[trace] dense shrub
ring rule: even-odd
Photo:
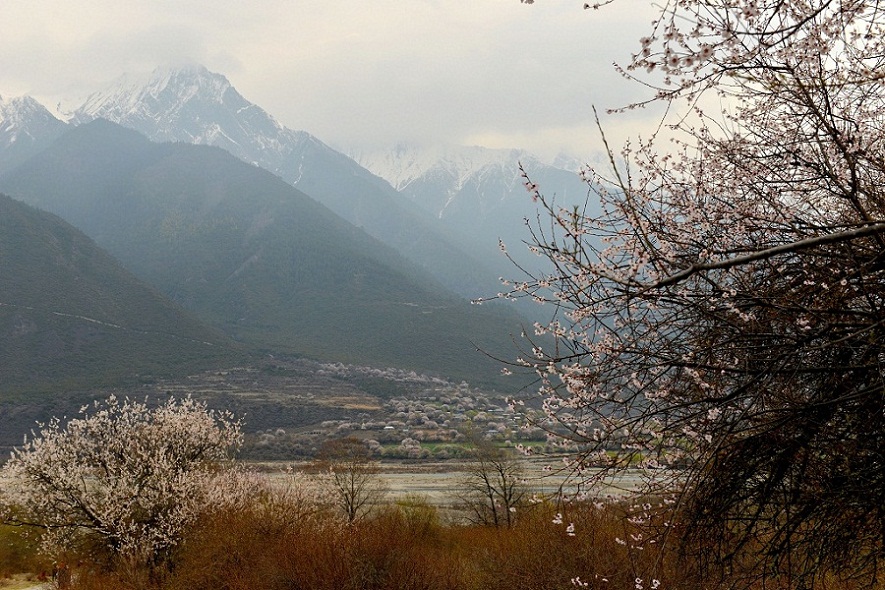
[[[679,544],[661,534],[661,517],[642,522],[632,518],[632,507],[615,505],[601,506],[585,503],[537,506],[510,528],[466,526],[442,522],[436,508],[414,495],[378,510],[368,518],[349,524],[334,509],[313,503],[302,493],[274,495],[264,488],[251,505],[205,514],[190,528],[163,571],[141,569],[122,563],[112,570],[72,557],[74,590],[344,590],[543,590],[580,588],[630,590],[670,589],[691,590],[726,588],[741,575],[739,571],[719,571],[712,577],[700,577],[695,558],[672,549]],[[25,552],[12,555],[0,548],[0,572],[14,563],[25,568],[45,568],[34,557],[34,547],[26,547]],[[860,586],[821,576],[820,587],[826,590],[851,590]],[[787,578],[764,586],[785,590],[793,587]],[[752,562],[754,548],[746,547],[745,557]],[[678,535],[678,528],[664,527],[670,535]]]

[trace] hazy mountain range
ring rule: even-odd
[[[93,94],[69,114],[71,123],[76,124],[102,118],[139,131],[153,141],[175,141],[220,147],[244,161],[261,167],[277,175],[328,207],[337,214],[398,251],[427,270],[446,286],[469,298],[497,292],[496,275],[475,258],[468,247],[463,247],[428,216],[401,196],[386,182],[305,131],[294,131],[283,126],[262,109],[243,98],[223,75],[195,66],[183,69],[159,69],[144,80],[124,76],[109,87]]]
[[[0,191],[57,215],[93,239],[160,299],[188,321],[172,320],[172,325],[191,325],[227,341],[226,350],[280,352],[370,364],[394,365],[475,380],[498,373],[498,363],[475,351],[477,347],[502,358],[515,356],[510,334],[519,333],[523,321],[510,310],[469,304],[467,298],[495,293],[505,260],[497,251],[498,236],[512,245],[526,235],[521,219],[535,215],[519,176],[518,161],[557,202],[583,202],[587,196],[575,173],[543,163],[520,151],[453,148],[426,150],[401,146],[390,152],[353,154],[361,164],[303,131],[288,130],[259,107],[245,100],[224,77],[197,66],[183,69],[159,69],[146,78],[125,77],[68,111],[64,122],[30,97],[0,100]],[[35,257],[33,265],[0,266],[0,304],[15,294],[17,310],[36,306],[12,286],[40,284],[28,274],[41,272],[47,261]],[[52,325],[7,315],[5,328],[9,334],[27,324],[38,341]],[[53,304],[62,317],[95,319],[77,303],[59,295]],[[6,261],[20,256],[21,240],[0,252]],[[131,296],[111,286],[122,298],[116,305],[127,309]],[[61,229],[51,223],[40,231],[55,236]],[[61,283],[43,290],[65,293],[69,288]],[[211,341],[179,334],[183,341]],[[186,352],[180,358],[198,358],[201,354]]]
[[[523,219],[536,220],[538,211],[523,186],[518,167],[520,163],[544,192],[561,206],[585,205],[588,190],[576,174],[581,162],[563,155],[549,164],[522,150],[494,150],[480,147],[400,145],[371,152],[349,150],[350,158],[306,132],[286,128],[260,107],[243,98],[223,75],[211,72],[199,65],[182,68],[159,68],[146,76],[125,75],[78,103],[64,107],[64,117],[74,125],[100,118],[137,130],[155,142],[176,141],[221,147],[241,159],[274,173],[429,271],[444,285],[469,298],[493,294],[499,290],[498,276],[510,276],[516,271],[497,249],[501,238],[523,262],[527,261],[521,242],[530,238]],[[35,139],[56,133],[62,122],[43,108],[38,120],[55,119],[50,130],[29,129]],[[0,173],[5,169],[0,155]]]
[[[0,191],[60,216],[86,233],[138,277],[204,321],[254,349],[294,353],[317,358],[406,367],[465,377],[492,370],[494,365],[475,351],[471,342],[500,352],[519,323],[511,313],[508,321],[492,308],[475,306],[447,290],[408,260],[270,173],[241,161],[221,149],[177,143],[154,143],[138,133],[101,119],[70,129],[51,146],[0,178]]]
[[[400,144],[388,150],[352,152],[354,159],[369,170],[385,179],[403,195],[437,219],[445,229],[459,236],[462,244],[469,244],[472,251],[503,275],[513,276],[514,268],[499,251],[499,240],[503,241],[511,255],[516,257],[524,267],[541,266],[541,261],[530,257],[524,243],[531,238],[524,220],[537,222],[538,208],[525,188],[523,172],[558,206],[583,206],[588,203],[588,189],[577,173],[581,163],[565,156],[558,157],[556,166],[545,163],[535,156],[522,150],[456,146],[423,146]],[[589,202],[590,210],[596,209],[595,203]]]

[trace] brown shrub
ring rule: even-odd
[[[560,506],[540,505],[522,515],[512,528],[442,525],[434,508],[418,498],[412,498],[376,511],[373,516],[349,525],[331,512],[302,512],[292,516],[299,507],[276,503],[257,503],[252,508],[223,511],[204,518],[189,533],[173,558],[171,569],[160,572],[128,569],[121,563],[116,570],[80,568],[75,576],[76,590],[257,590],[533,590],[574,589],[576,577],[590,589],[652,590],[659,579],[661,589],[699,590],[728,587],[733,578],[700,577],[691,560],[676,549],[678,528],[659,526],[666,515],[640,509],[649,519],[643,521],[627,518],[636,514],[627,507],[578,504]],[[826,590],[849,590],[852,585],[822,584]],[[670,538],[659,534],[661,530],[669,531]],[[778,588],[776,581],[765,588]],[[788,579],[780,588],[790,588]]]
[[[452,569],[443,562],[448,552],[439,550],[440,543],[435,521],[412,507],[407,511],[393,506],[362,522],[347,524],[334,519],[313,518],[271,535],[247,512],[220,514],[206,520],[184,544],[179,554],[170,588],[238,590],[261,588],[271,590],[322,589],[413,589],[458,588],[458,580],[452,580]]]
[[[673,556],[664,554],[658,543],[642,543],[630,538],[630,534],[638,534],[626,522],[621,511],[613,507],[598,509],[584,503],[559,509],[548,506],[540,508],[522,517],[516,526],[510,529],[464,528],[457,544],[474,556],[471,560],[473,584],[478,588],[517,590],[576,588],[576,579],[589,584],[588,588],[636,588],[638,579],[645,588],[651,588],[654,578],[670,587],[691,588],[670,564]]]

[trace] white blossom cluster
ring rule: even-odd
[[[98,539],[105,548],[143,562],[157,559],[178,543],[186,526],[211,505],[236,501],[236,490],[245,488],[227,467],[228,452],[241,443],[240,424],[228,414],[209,411],[204,404],[191,399],[171,400],[155,408],[129,399],[112,398],[83,408],[80,416],[64,424],[55,418],[14,452],[0,474],[5,481],[14,482],[0,491],[0,504],[4,521],[31,525],[42,531],[43,548],[53,552]]]

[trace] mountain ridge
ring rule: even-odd
[[[522,242],[531,239],[524,220],[536,220],[539,212],[523,188],[518,167],[520,163],[549,198],[555,196],[558,206],[585,206],[588,191],[576,174],[577,161],[561,155],[549,163],[518,149],[495,150],[479,147],[436,146],[428,149],[402,143],[391,151],[341,153],[307,132],[288,129],[267,112],[243,97],[226,77],[199,65],[161,67],[146,75],[124,75],[65,112],[73,125],[102,117],[140,132],[155,141],[178,141],[221,147],[243,160],[269,170],[415,262],[450,289],[467,298],[491,297],[500,290],[499,276],[512,276],[519,271],[499,252],[498,239],[502,239],[523,266],[538,263],[522,249]]]
[[[497,274],[474,257],[469,248],[460,244],[460,237],[450,235],[422,210],[398,193],[387,182],[305,131],[294,131],[282,125],[260,107],[243,98],[223,75],[211,72],[201,65],[183,69],[158,68],[147,78],[122,78],[104,90],[91,94],[83,104],[69,112],[71,124],[80,124],[96,118],[103,118],[138,131],[155,141],[179,141],[221,147],[242,160],[265,168],[314,198],[348,221],[365,229],[369,234],[397,250],[432,274],[448,288],[468,298],[488,295],[498,290]]]
[[[0,374],[0,392],[5,396],[21,391],[38,391],[63,385],[73,388],[110,384],[132,379],[137,375],[169,376],[229,363],[247,356],[221,333],[208,328],[135,277],[84,234],[60,218],[0,194],[0,354],[3,370]]]
[[[500,354],[512,345],[507,333],[519,330],[515,316],[473,306],[431,281],[417,266],[269,172],[243,162],[219,148],[178,143],[153,143],[135,131],[101,120],[74,127],[44,151],[0,179],[0,190],[60,215],[90,235],[135,274],[202,319],[250,346],[311,357],[419,369],[474,380],[497,374],[499,365],[474,350],[477,346]]]
[[[476,146],[423,146],[411,144],[399,144],[391,148],[370,152],[352,152],[354,159],[368,169],[389,181],[405,197],[437,218],[442,225],[461,235],[464,242],[492,264],[501,276],[512,276],[517,271],[510,260],[500,254],[500,242],[504,243],[510,256],[523,268],[536,272],[542,271],[543,262],[522,247],[523,242],[531,242],[531,235],[525,224],[535,224],[549,213],[534,202],[525,187],[526,175],[541,191],[554,207],[580,208],[592,214],[598,212],[599,204],[592,198],[588,187],[579,175],[577,161],[561,155],[556,159],[558,165],[546,163],[536,156],[520,149],[493,149]],[[562,165],[575,166],[574,170],[563,169]]]
[[[50,144],[67,128],[66,124],[58,119],[44,106],[30,96],[15,97],[7,100],[0,96],[0,175],[13,168]]]
[[[464,186],[470,177],[490,167],[507,167],[515,169],[514,163],[520,162],[528,168],[546,166],[556,167],[523,149],[511,148],[494,149],[481,146],[461,146],[440,144],[429,146],[411,143],[399,143],[386,149],[367,150],[350,150],[348,154],[365,168],[388,181],[398,191],[405,191],[411,183],[436,170],[443,171],[455,180],[454,185],[459,188]]]

